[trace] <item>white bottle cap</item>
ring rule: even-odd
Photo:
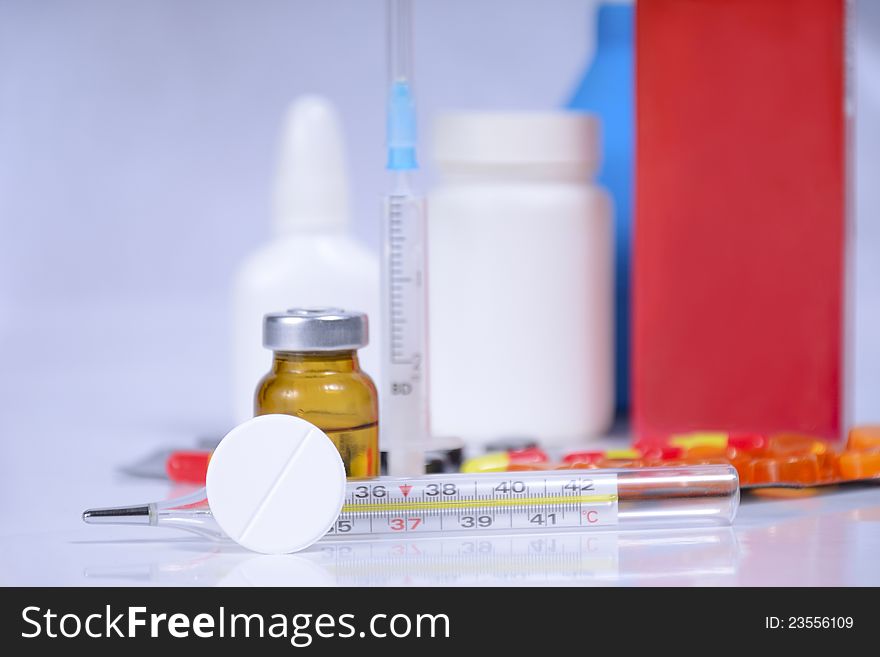
[[[345,152],[340,119],[337,111],[330,101],[320,96],[308,95],[295,100],[287,110],[280,148],[280,154],[275,184],[273,217],[276,234],[313,230],[333,230],[347,226],[349,213]]]
[[[432,157],[443,167],[453,167],[463,169],[491,166],[532,165],[551,172],[575,170],[582,175],[590,175],[598,169],[600,148],[600,127],[597,117],[586,113],[560,110],[539,112],[448,112],[440,115],[433,124]]]
[[[346,487],[345,468],[337,449],[324,432],[303,419],[287,415],[265,415],[246,421],[229,432],[214,451],[209,464],[206,481],[208,503],[215,520],[228,536],[247,549],[269,554],[282,554],[304,549],[325,535],[336,520],[342,508]]]

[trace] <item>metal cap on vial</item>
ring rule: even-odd
[[[264,318],[263,331],[263,345],[270,350],[286,352],[333,351],[353,350],[366,346],[369,340],[367,314],[348,311],[336,308],[295,308],[284,312],[267,314]]]

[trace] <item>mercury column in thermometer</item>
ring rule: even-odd
[[[393,190],[386,200],[383,221],[383,237],[382,310],[385,321],[382,339],[383,367],[380,393],[381,411],[381,439],[388,454],[388,472],[396,476],[420,474],[424,472],[424,454],[429,435],[427,360],[427,308],[426,295],[425,212],[424,199],[412,192],[409,175],[417,169],[415,107],[412,90],[411,61],[411,0],[388,0],[389,78],[387,141],[388,155],[387,167],[393,174]]]

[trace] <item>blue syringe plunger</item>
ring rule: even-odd
[[[411,170],[417,169],[416,148],[417,133],[415,104],[411,88],[407,81],[394,81],[391,86],[388,102],[387,144],[388,154],[387,168],[392,171]]]

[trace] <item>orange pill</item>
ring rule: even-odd
[[[696,465],[731,464],[730,460],[726,458],[688,458],[685,457],[673,460],[651,461],[657,468],[661,465],[665,467],[679,467]]]
[[[539,471],[552,469],[552,467],[545,463],[511,463],[506,467],[504,471],[513,472],[518,472]]]
[[[785,483],[809,485],[817,483],[820,479],[820,470],[816,454],[801,454],[803,455],[780,456],[768,457],[756,459],[746,466],[747,473],[745,479],[751,484],[758,485],[762,484]]]
[[[760,489],[752,491],[753,494],[764,498],[783,499],[797,499],[815,496],[823,489],[812,487],[805,488],[770,488]]]
[[[725,457],[727,453],[727,446],[713,445],[705,444],[707,445],[696,445],[686,449],[685,458],[690,459],[716,458],[721,457]]]
[[[880,477],[880,449],[875,449],[866,451],[848,451],[842,454],[839,459],[839,465],[840,475],[844,478],[849,480],[858,479],[864,479],[876,477]]]
[[[604,458],[606,459],[601,459],[595,462],[594,465],[599,468],[636,468],[643,467],[642,461],[638,459],[612,459]]]
[[[592,469],[596,469],[597,467],[596,462],[590,463],[579,461],[572,461],[568,462],[562,462],[555,465],[553,469],[560,470],[569,470]]]
[[[729,459],[730,462],[737,471],[741,485],[747,485],[751,483],[750,477],[752,476],[750,467],[757,456],[738,454]]]
[[[826,451],[816,455],[819,467],[821,481],[827,481],[835,480],[840,477],[839,462],[841,454],[835,450],[829,449]]]
[[[817,454],[823,453],[829,448],[826,442],[816,437],[803,434],[790,433],[788,434],[779,434],[775,435],[770,438],[768,448],[769,452],[780,455],[799,454],[806,454],[810,453]]]
[[[849,432],[848,436],[847,449],[854,450],[863,450],[880,448],[880,425],[866,425],[852,428]]]

